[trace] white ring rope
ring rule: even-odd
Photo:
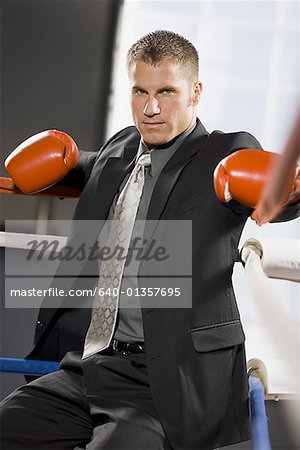
[[[260,257],[261,261],[260,263],[263,270],[268,277],[288,280],[300,282],[300,240],[294,239],[261,239],[251,238],[246,240],[241,250],[241,258],[243,262],[247,262],[247,259],[250,253],[255,253]]]
[[[299,385],[299,363],[297,358],[299,350],[299,330],[295,322],[290,319],[281,306],[281,302],[273,288],[269,277],[291,280],[298,282],[300,281],[300,243],[297,239],[283,240],[266,240],[248,239],[244,244],[241,251],[241,257],[245,265],[246,280],[251,298],[264,321],[263,325],[265,329],[275,342],[279,353],[285,356],[289,363],[289,369],[291,379],[295,385]]]
[[[58,242],[56,249],[59,252],[65,246],[67,241],[67,237],[63,236],[46,235],[38,234],[34,234],[11,232],[0,232],[0,247],[28,250],[28,243],[33,240],[40,242],[47,240],[53,241],[54,240]],[[50,249],[47,251],[46,249],[45,253],[53,251]]]

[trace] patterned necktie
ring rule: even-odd
[[[103,260],[101,265],[96,295],[94,301],[90,325],[85,340],[84,352],[82,357],[86,358],[94,354],[103,350],[109,346],[113,335],[117,317],[120,290],[126,258],[118,258],[116,254],[107,260]],[[151,164],[150,153],[141,154],[131,174],[119,196],[116,204],[106,246],[113,252],[117,245],[122,248],[125,255],[128,251],[135,220],[141,196],[143,190],[145,177],[144,168]]]

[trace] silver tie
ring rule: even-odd
[[[106,260],[103,260],[101,265],[96,295],[94,301],[90,324],[86,335],[83,356],[84,359],[102,350],[109,346],[113,335],[117,317],[120,290],[126,258],[118,258],[117,254]],[[144,153],[139,158],[128,180],[120,194],[116,203],[112,222],[108,237],[107,246],[112,252],[117,245],[121,247],[126,255],[128,251],[135,220],[140,200],[144,185],[144,167],[151,165],[150,153]]]

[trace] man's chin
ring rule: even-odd
[[[168,142],[161,142],[163,141],[155,142],[150,142],[152,143],[146,142],[143,140],[144,143],[148,149],[152,149],[158,147],[167,143]]]
[[[142,135],[142,139],[145,145],[150,149],[163,145],[167,144],[168,142],[172,140],[172,136],[171,138],[167,137],[158,137],[154,138],[153,136],[149,137],[149,135]]]

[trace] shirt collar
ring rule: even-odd
[[[151,162],[151,176],[155,176],[159,174],[163,167],[183,142],[196,127],[196,122],[193,126],[184,132],[177,136],[169,142],[161,146],[155,147],[150,150],[148,148],[144,143],[141,138],[136,158],[136,162],[143,153],[150,152]]]

